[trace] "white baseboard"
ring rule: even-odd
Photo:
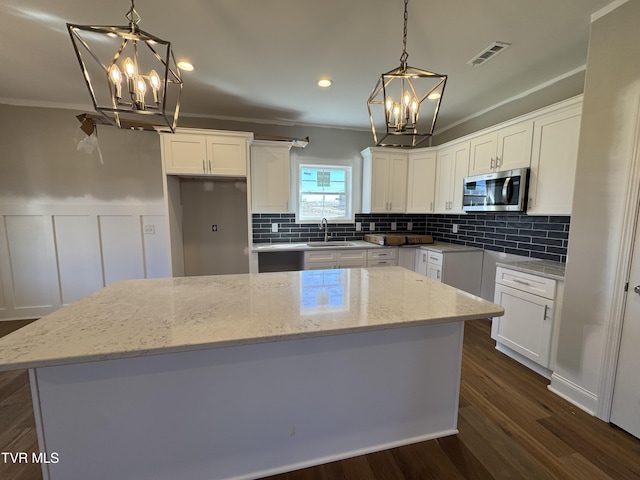
[[[559,375],[554,372],[551,377],[551,384],[548,386],[549,390],[573,404],[582,410],[594,416],[597,407],[598,401],[597,395],[585,389],[565,378]]]

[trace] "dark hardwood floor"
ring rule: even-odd
[[[270,477],[269,480],[386,480],[461,479],[585,479],[640,479],[640,440],[589,415],[548,391],[546,380],[495,350],[490,335],[490,322],[484,320],[467,322],[465,328],[458,435],[415,444]],[[0,373],[0,452],[38,451],[27,374],[23,371]],[[41,480],[39,466],[5,464],[0,457],[0,480]],[[7,333],[10,326],[0,322],[0,336]]]

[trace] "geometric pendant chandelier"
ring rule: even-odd
[[[161,124],[174,133],[177,122],[180,105],[180,99],[183,83],[169,42],[161,39],[139,29],[138,24],[141,18],[135,9],[134,0],[131,0],[131,7],[126,16],[130,23],[125,26],[94,26],[67,24],[68,29],[84,78],[95,108],[109,123],[120,128],[133,128],[144,123]]]
[[[408,10],[408,0],[404,1],[404,19],[403,48],[399,67],[381,75],[368,100],[367,104],[374,140],[377,146],[408,147],[416,147],[432,136],[446,83],[447,76],[412,67],[407,65],[408,54],[406,50]]]

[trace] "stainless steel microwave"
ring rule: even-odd
[[[476,212],[494,212],[498,211],[517,212],[524,212],[526,208],[529,172],[528,167],[474,176],[464,178],[463,193],[463,211]]]

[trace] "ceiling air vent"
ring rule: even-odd
[[[501,42],[495,42],[492,44],[477,55],[467,62],[467,64],[474,66],[480,65],[486,62],[500,53],[510,46],[512,44]]]

